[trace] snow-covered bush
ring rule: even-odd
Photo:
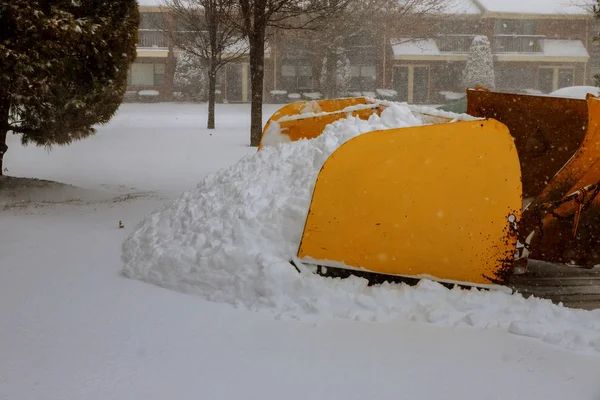
[[[384,89],[378,88],[377,90],[376,88],[377,97],[379,97],[386,100],[391,100],[395,99],[397,95],[397,91],[392,89]]]
[[[279,104],[284,103],[286,98],[287,98],[287,91],[285,90],[271,90],[270,92],[272,100],[274,103]]]
[[[306,92],[302,94],[303,96],[304,97],[310,100],[317,100],[321,99],[322,95],[321,93],[317,92]]]
[[[443,96],[445,101],[453,101],[463,99],[466,95],[466,93],[455,92],[451,91],[440,91],[439,94]]]
[[[135,91],[126,91],[123,98],[123,102],[128,103],[133,103],[137,101],[138,101],[138,93]]]
[[[196,56],[182,51],[177,57],[174,75],[174,83],[175,89],[183,94],[187,98],[193,101],[204,101],[208,93],[208,78],[206,70],[203,66],[202,60]]]
[[[137,93],[139,98],[141,102],[148,103],[154,103],[159,101],[159,98],[160,94],[158,91],[154,90],[142,90]]]
[[[486,36],[475,36],[469,50],[469,54],[463,76],[463,85],[468,88],[473,88],[478,85],[493,89],[495,88],[495,77],[492,53],[490,43]]]
[[[286,96],[288,97],[288,101],[293,102],[299,101],[301,98],[301,94],[299,93],[290,93]]]
[[[178,102],[185,101],[185,96],[180,92],[173,92],[173,100]]]

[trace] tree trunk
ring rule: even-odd
[[[208,116],[207,129],[215,129],[215,102],[216,76],[216,72],[212,66],[209,72],[209,83],[208,106]]]
[[[217,2],[213,0],[208,0],[204,2],[205,12],[205,17],[208,25],[209,37],[209,47],[210,51],[209,66],[209,85],[208,108],[208,114],[207,129],[215,129],[215,96],[217,64],[217,59],[220,53],[220,49],[217,44],[217,32],[219,28],[219,17],[217,11]]]
[[[262,135],[262,113],[263,91],[264,67],[264,33],[258,33],[250,36],[250,53],[249,58],[250,64],[251,86],[251,121],[250,146],[259,146]],[[255,29],[259,31],[260,29]]]
[[[3,157],[8,148],[6,144],[7,129],[5,128],[0,128],[0,176],[4,175],[3,174]]]
[[[8,148],[6,144],[6,139],[9,128],[9,105],[8,101],[0,101],[0,176],[2,176],[4,171],[3,162],[3,157],[6,152]]]

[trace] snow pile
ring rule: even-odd
[[[383,89],[377,88],[376,91],[377,95],[378,95],[384,98],[388,98],[390,99],[396,96],[397,96],[397,91],[392,89]]]
[[[316,100],[320,99],[322,96],[322,94],[318,92],[312,92],[306,93],[307,92],[303,93],[303,96],[307,98],[307,99]]]
[[[289,263],[297,251],[317,174],[329,155],[345,142],[355,136],[372,130],[422,125],[423,121],[404,104],[390,103],[379,117],[374,113],[368,121],[351,117],[331,123],[318,138],[267,146],[230,167],[207,177],[192,191],[183,194],[178,200],[147,216],[127,239],[123,247],[124,275],[185,293],[195,294],[216,302],[224,302],[253,309],[268,309],[282,317],[303,318],[323,316],[373,321],[382,321],[399,318],[443,325],[502,329],[520,335],[532,336],[566,348],[600,351],[600,311],[595,313],[571,310],[555,306],[548,301],[532,299],[526,300],[519,295],[473,290],[447,289],[439,284],[424,280],[414,287],[403,285],[383,285],[369,288],[365,280],[356,277],[344,280],[325,278],[308,273],[298,273]]]
[[[465,93],[461,93],[449,91],[440,91],[439,93],[447,100],[459,100],[465,97],[466,95]]]
[[[600,96],[600,88],[593,86],[571,86],[569,87],[565,87],[552,92],[547,96],[568,98],[581,99],[585,100],[588,93],[597,97]]]

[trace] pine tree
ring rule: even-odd
[[[473,88],[478,85],[491,89],[495,89],[495,78],[493,60],[490,43],[486,36],[475,36],[470,47],[466,67],[463,76],[463,85],[468,88]]]
[[[128,66],[135,60],[139,14],[136,0],[5,0],[0,2],[0,117],[0,176],[3,172],[2,165],[3,156],[7,149],[6,138],[8,132],[20,134],[23,144],[32,143],[50,148],[54,145],[65,145],[94,134],[94,125],[108,122],[120,106],[126,89]]]

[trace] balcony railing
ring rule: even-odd
[[[138,29],[138,42],[137,46],[141,48],[167,48],[168,46],[167,38],[163,32],[157,30],[143,29]]]
[[[470,47],[473,40],[474,35],[462,34],[464,35],[449,35],[439,36],[435,38],[437,46],[440,52],[455,53],[468,53]]]
[[[543,51],[541,39],[546,37],[542,35],[497,35],[493,37],[492,49],[493,53],[539,53]],[[449,35],[439,36],[435,38],[436,44],[440,52],[447,53],[468,53],[473,39],[475,35],[462,34],[464,35]]]
[[[542,52],[542,48],[541,39],[545,38],[545,36],[539,35],[495,35],[493,43],[493,53],[538,53]]]

